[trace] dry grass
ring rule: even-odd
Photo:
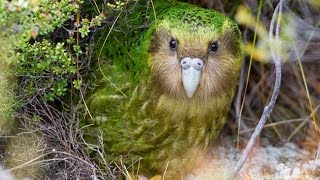
[[[79,127],[79,116],[80,102],[76,104],[60,102],[60,104],[63,109],[58,108],[57,103],[54,104],[45,102],[38,98],[35,98],[19,112],[18,117],[21,121],[23,125],[22,129],[26,129],[29,132],[34,132],[33,134],[42,139],[43,145],[42,153],[37,158],[36,156],[37,161],[28,162],[25,164],[34,163],[41,164],[40,168],[43,172],[41,177],[38,179],[91,179],[94,177],[102,177],[103,179],[112,177],[112,172],[105,173],[105,171],[99,168],[95,162],[90,158],[88,153],[86,150],[88,145],[83,142],[82,135],[82,131]],[[30,150],[34,149],[38,149],[38,147],[30,146]],[[8,152],[11,152],[12,148],[8,147]]]

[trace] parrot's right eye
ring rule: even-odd
[[[169,43],[170,49],[173,51],[175,51],[177,47],[177,41],[173,39],[171,39]]]

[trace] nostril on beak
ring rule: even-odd
[[[185,58],[181,60],[180,63],[183,69],[187,69],[191,67],[192,67],[197,70],[201,70],[204,64],[204,63],[201,59],[197,58],[192,58],[194,59],[189,58]]]
[[[196,69],[197,68],[202,68],[203,66],[203,61],[199,59],[196,59],[194,63]]]
[[[184,59],[182,60],[181,60],[180,64],[181,64],[183,69],[188,69],[190,66],[190,61],[188,59]]]

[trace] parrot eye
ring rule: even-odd
[[[219,42],[212,42],[214,43],[210,44],[209,49],[209,53],[213,53],[211,54],[217,53],[217,52],[219,49]]]
[[[173,51],[175,51],[177,47],[177,43],[176,40],[172,39],[171,39],[169,43],[170,49]]]

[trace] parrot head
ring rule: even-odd
[[[233,89],[238,77],[241,64],[242,52],[242,45],[240,32],[236,24],[227,17],[213,10],[202,9],[194,6],[187,5],[182,8],[180,4],[179,8],[172,7],[159,18],[150,30],[151,37],[149,42],[148,57],[148,61],[151,71],[152,79],[154,86],[158,92],[176,98],[182,98],[205,99],[221,95],[227,89]]]

